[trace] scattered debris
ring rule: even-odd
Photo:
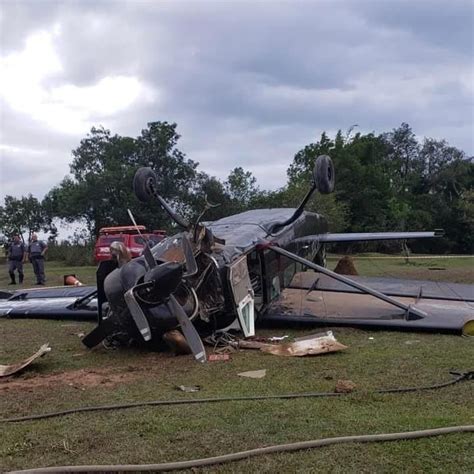
[[[204,342],[209,345],[214,346],[214,348],[221,347],[228,347],[233,345],[236,341],[237,337],[229,332],[224,331],[220,331],[212,334],[204,338]]]
[[[69,443],[65,438],[62,443],[65,452],[72,454],[76,454],[76,451],[72,450],[69,445]]]
[[[268,341],[271,342],[280,342],[289,337],[288,335],[283,335],[285,336],[277,337],[272,337],[268,338]]]
[[[352,257],[346,255],[339,260],[334,270],[334,272],[342,275],[353,275],[357,276],[358,274],[357,270],[356,270]]]
[[[412,345],[420,342],[420,340],[408,340],[404,342],[406,343],[404,344],[408,345]]]
[[[263,348],[264,347],[274,346],[274,344],[268,344],[268,343],[256,340],[239,340],[238,343],[238,347],[241,349],[254,349],[259,350]]]
[[[335,387],[335,392],[338,393],[351,393],[356,388],[356,384],[350,380],[338,380]]]
[[[48,344],[43,344],[37,352],[28,358],[21,362],[16,364],[6,365],[0,365],[0,377],[6,377],[14,374],[19,372],[25,368],[32,363],[32,362],[40,357],[44,356],[47,352],[52,351]]]
[[[201,390],[201,388],[199,385],[193,386],[189,386],[179,385],[181,386],[176,386],[176,389],[185,392],[190,393],[197,392]]]
[[[245,339],[248,341],[255,342],[268,343],[270,342],[270,338],[262,336],[255,336],[251,337]]]
[[[370,340],[374,340],[376,338],[372,337],[367,338]]]
[[[230,354],[224,353],[220,354],[210,354],[208,357],[208,361],[212,362],[219,361],[228,361],[231,359]]]
[[[84,332],[80,332],[76,334],[78,335],[77,336],[82,339],[85,335],[85,334]]]
[[[338,342],[330,330],[326,333],[318,334],[306,336],[301,338],[297,338],[294,342],[275,345],[268,344],[260,348],[261,351],[275,355],[299,357],[309,355],[316,355],[343,350],[348,347]]]
[[[249,371],[243,372],[238,374],[238,376],[247,377],[249,378],[260,379],[266,376],[266,369],[260,369],[262,370]]]

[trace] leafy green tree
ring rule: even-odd
[[[298,151],[288,169],[288,183],[276,191],[260,191],[254,175],[240,167],[233,168],[226,180],[221,181],[197,169],[198,164],[189,159],[176,147],[179,139],[175,124],[152,122],[135,138],[113,135],[103,128],[94,128],[73,152],[70,175],[48,193],[41,205],[47,224],[56,216],[71,221],[83,218],[91,235],[103,226],[127,224],[129,220],[127,209],[131,209],[138,222],[154,228],[174,228],[158,203],[142,204],[133,196],[132,183],[135,170],[143,165],[153,168],[158,175],[158,192],[180,213],[191,220],[213,220],[249,209],[271,207],[297,207],[309,188],[315,159],[322,154],[331,155],[336,169],[336,193],[329,195],[318,195],[308,203],[307,209],[326,215],[332,231],[354,231],[420,230],[444,227],[447,237],[434,243],[426,241],[414,244],[419,252],[432,248],[461,252],[473,252],[472,195],[474,187],[474,163],[461,151],[443,141],[427,138],[420,144],[410,126],[404,123],[390,132],[378,135],[355,133],[352,126],[344,135],[340,130],[333,139],[324,132],[319,139]],[[3,229],[9,229],[4,210],[0,209]]]
[[[41,230],[48,231],[51,223],[49,216],[45,213],[40,201],[30,194],[19,198],[8,195],[4,197],[4,206],[0,207],[0,228],[3,233],[10,236],[16,233],[20,234],[24,240],[24,233],[27,233],[27,240],[29,240],[32,233]]]
[[[201,221],[213,221],[232,214],[233,206],[233,202],[224,185],[220,180],[201,171],[197,176],[194,195],[194,201],[191,207],[194,209],[193,222],[200,218]]]
[[[432,138],[425,138],[419,152],[419,159],[423,165],[423,170],[422,174],[426,178],[429,185],[433,185],[433,178],[437,176],[440,171],[452,162],[466,159],[464,152],[448,144],[445,140],[436,140]]]
[[[288,170],[288,186],[285,192],[294,195],[293,189],[297,191],[296,196],[301,198],[312,177],[312,170],[317,156],[328,153],[334,161],[336,172],[336,192],[330,196],[319,196],[309,205],[308,209],[316,210],[327,216],[332,230],[342,231],[347,230],[357,231],[366,230],[382,230],[389,226],[386,220],[387,202],[391,194],[389,177],[385,174],[385,168],[382,158],[385,151],[385,143],[379,138],[372,134],[363,135],[359,133],[351,136],[351,130],[344,136],[340,130],[333,141],[324,132],[319,140],[306,146],[296,154],[293,161]]]
[[[241,167],[236,167],[230,173],[225,183],[225,188],[232,199],[240,203],[244,207],[246,207],[255,199],[259,192],[259,188],[256,184],[256,179],[251,172],[245,170]]]
[[[311,174],[314,163],[317,156],[327,154],[332,154],[330,153],[334,148],[334,142],[328,138],[326,132],[323,132],[319,141],[309,144],[295,154],[294,158],[287,171],[288,178],[290,184],[294,181],[302,178],[306,179],[310,179]]]
[[[407,123],[402,123],[400,126],[389,133],[384,134],[381,138],[385,141],[386,147],[386,159],[391,169],[392,184],[398,191],[404,190],[409,186],[413,184],[412,178],[417,178],[421,173],[423,169],[423,163],[420,159],[420,146],[413,131]]]
[[[56,215],[69,221],[84,219],[90,234],[95,235],[101,226],[122,225],[130,222],[126,209],[131,209],[139,223],[143,223],[154,228],[162,228],[170,225],[169,220],[159,206],[145,205],[139,202],[133,194],[132,187],[133,177],[137,169],[142,166],[149,166],[157,172],[159,193],[181,212],[189,214],[197,164],[185,158],[184,154],[175,147],[180,136],[176,133],[176,125],[165,122],[154,122],[149,124],[136,139],[112,134],[103,128],[92,128],[90,134],[80,142],[79,147],[72,152],[73,160],[70,166],[71,175],[66,177],[58,186],[52,189],[45,199]]]

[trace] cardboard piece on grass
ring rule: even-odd
[[[28,358],[23,361],[16,364],[6,365],[0,365],[0,377],[6,377],[14,374],[19,372],[25,368],[29,365],[35,360],[44,355],[51,350],[48,343],[41,346],[39,350],[34,354]]]
[[[326,332],[328,333],[317,334],[295,339],[294,342],[275,345],[266,345],[260,348],[261,351],[275,355],[299,357],[310,355],[316,355],[338,351],[346,349],[348,347],[338,342],[331,331]]]
[[[266,369],[260,369],[262,370],[249,371],[243,372],[238,374],[238,376],[246,377],[250,378],[259,379],[265,377],[266,373]]]

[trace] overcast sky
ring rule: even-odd
[[[253,172],[262,188],[271,189],[285,184],[287,168],[295,153],[326,130],[330,133],[358,124],[360,132],[385,132],[407,121],[419,137],[444,138],[470,155],[474,154],[473,129],[474,94],[473,47],[474,2],[470,0],[350,1],[147,1],[0,1],[0,205],[7,193],[18,197],[31,193],[39,198],[68,173],[71,153],[92,126],[102,125],[121,135],[137,136],[149,121],[164,120],[177,123],[181,138],[178,147],[210,174],[224,179],[232,168],[240,166]]]

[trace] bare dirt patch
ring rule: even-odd
[[[0,381],[0,392],[13,390],[32,391],[39,388],[51,388],[60,385],[66,385],[82,389],[99,386],[104,387],[111,387],[121,383],[130,382],[138,377],[138,371],[126,368],[119,371],[115,370],[113,371],[102,369],[83,369],[58,373],[54,374],[29,377],[13,377]]]

